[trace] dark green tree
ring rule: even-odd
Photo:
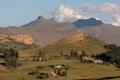
[[[70,56],[73,57],[74,51],[72,49],[70,52]]]
[[[60,51],[60,55],[62,58],[63,54],[63,51]]]
[[[17,63],[18,65],[17,61],[19,57],[19,55],[17,51],[12,48],[7,50],[4,52],[5,62],[6,60],[6,66],[17,67]]]
[[[78,53],[76,49],[73,54],[75,58],[76,57],[78,56]]]
[[[86,51],[82,50],[81,56],[82,55],[83,56],[87,56]]]

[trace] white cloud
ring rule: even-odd
[[[120,7],[118,5],[111,3],[103,3],[105,4],[97,5],[85,4],[82,9],[82,11],[95,12],[97,12],[101,14],[106,14],[110,17],[111,17],[112,22],[113,20],[112,25],[119,26],[120,26]],[[105,15],[104,17],[106,17]],[[109,20],[108,21],[109,23]]]
[[[110,3],[106,3],[100,6],[99,7],[100,11],[110,13],[115,13],[120,11],[120,9],[116,4]]]
[[[89,18],[89,17],[81,14],[76,11],[75,11],[72,9],[66,6],[62,5],[60,5],[58,9],[55,13],[55,16],[54,16],[57,21],[60,22],[68,22],[68,21],[72,22],[76,20],[77,19],[85,19]]]
[[[112,22],[112,25],[119,26],[120,26],[120,7],[115,4],[111,3],[106,3],[99,5],[94,5],[88,4],[84,5],[81,9],[80,7],[80,11],[84,12],[85,13],[86,11],[86,15],[88,12],[88,14],[92,12],[97,12],[102,16],[96,16],[92,15],[93,18],[94,16],[97,20],[101,20],[99,19],[102,18],[106,21],[104,22],[107,22],[111,24]],[[72,9],[67,6],[63,5],[60,5],[56,11],[54,11],[54,19],[55,17],[56,21],[61,22],[72,22],[78,19],[87,19],[91,17],[91,16],[88,17],[88,16],[82,14]],[[108,20],[106,19],[108,16],[109,18]],[[97,14],[95,13],[94,13],[92,14]],[[105,16],[105,20],[104,18]]]
[[[111,25],[120,26],[120,15],[118,14],[113,15],[116,16],[114,18],[115,22],[111,23],[113,24]]]
[[[83,9],[87,11],[97,12],[110,13],[115,13],[120,12],[120,8],[115,4],[111,3],[103,3],[105,4],[97,5],[98,6],[88,4],[84,5]]]

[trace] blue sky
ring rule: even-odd
[[[110,23],[115,22],[115,24],[117,24],[119,23],[120,13],[119,15],[119,10],[116,9],[115,12],[112,10],[107,12],[103,10],[102,9],[101,5],[108,3],[110,4],[106,4],[111,6],[111,4],[112,4],[119,9],[120,7],[120,0],[0,0],[0,25],[1,27],[8,26],[19,26],[30,22],[37,18],[39,16],[43,16],[47,18],[54,17],[57,15],[59,19],[61,14],[62,14],[63,17],[66,17],[61,19],[62,20],[66,18],[67,13],[63,14],[61,13],[58,14],[59,11],[60,13],[59,9],[60,6],[63,5],[63,8],[70,10],[74,10],[72,11],[78,12],[78,14],[87,16],[91,17],[95,17],[100,19],[104,21],[105,22]],[[72,19],[70,18],[72,17],[67,17],[67,20]],[[98,7],[95,9],[93,9],[93,7]],[[72,18],[76,18],[76,16],[74,16]],[[90,11],[89,9],[86,9],[90,7]],[[101,9],[100,11],[96,9]],[[110,7],[107,8],[110,9]],[[63,12],[64,10],[64,9],[62,10]],[[74,13],[72,14],[74,15]],[[76,15],[76,13],[75,14]]]

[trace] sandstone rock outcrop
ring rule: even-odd
[[[6,34],[0,33],[0,41],[3,42],[11,42],[11,40],[13,40],[17,42],[20,42],[26,44],[33,44],[34,43],[34,39],[31,39],[33,38],[29,35],[25,34]]]

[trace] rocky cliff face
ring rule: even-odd
[[[34,42],[34,41],[31,36],[30,36],[26,34],[10,34],[9,37],[14,40],[18,42],[24,43],[27,44],[33,44]]]
[[[0,41],[5,42],[11,42],[11,40],[13,40],[17,42],[20,42],[26,44],[33,44],[34,42],[34,41],[31,36],[30,36],[26,34],[6,34],[0,33]]]

